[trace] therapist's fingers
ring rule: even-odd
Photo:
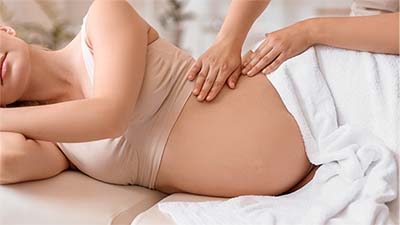
[[[282,52],[273,62],[264,69],[263,69],[262,73],[267,75],[268,74],[269,74],[277,69],[286,59],[286,58]]]
[[[211,89],[217,77],[218,73],[219,70],[215,67],[210,67],[206,78],[201,89],[200,93],[197,97],[197,98],[199,101],[203,101],[206,97]]]
[[[252,52],[251,50],[248,52],[252,53],[250,54],[245,58],[244,57],[243,64],[243,69],[248,65],[253,58],[254,56],[254,52]]]
[[[228,86],[232,89],[236,87],[237,82],[239,78],[242,73],[241,72],[242,68],[240,67],[238,67],[228,79]]]
[[[251,60],[250,61],[245,67],[242,72],[247,75],[249,71],[254,68],[255,64],[256,66],[260,60],[273,49],[273,46],[269,45],[268,42],[269,41],[265,41],[255,52],[252,56]]]
[[[224,86],[224,85],[226,81],[224,77],[219,73],[209,94],[206,99],[207,101],[211,101],[217,96]],[[241,67],[238,67],[230,76],[228,79],[228,85],[230,88],[234,88],[236,85],[238,79],[241,74]]]
[[[258,56],[258,58],[262,58],[269,50],[267,49],[271,49],[272,45],[270,45],[269,40],[270,39],[264,39],[264,40],[260,46],[256,49],[254,56]]]
[[[248,76],[253,76],[257,74],[263,70],[265,68],[279,56],[280,52],[277,48],[274,48],[269,52],[247,73]]]
[[[253,51],[249,50],[242,58],[242,63],[243,61],[242,66],[243,66],[242,69],[249,63],[252,58],[252,56],[254,53]]]
[[[199,96],[200,91],[202,88],[204,82],[207,76],[209,70],[209,66],[206,64],[202,66],[200,71],[197,76],[196,83],[195,81],[194,89],[192,93],[197,96],[198,94]]]
[[[196,77],[197,75],[200,71],[202,67],[202,63],[200,59],[196,61],[192,66],[189,71],[187,75],[187,79],[193,81]]]
[[[218,94],[224,86],[226,81],[225,77],[221,75],[221,70],[219,70],[219,72],[215,81],[206,99],[208,101],[212,101]]]

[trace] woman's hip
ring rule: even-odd
[[[307,158],[301,134],[295,120],[286,109],[279,96],[269,81],[263,76],[257,76],[253,78],[242,78],[234,92],[226,87],[212,103],[199,103],[194,96],[190,96],[169,137],[159,171],[157,185],[160,190],[173,186],[178,190],[202,194],[227,197],[242,194],[278,194],[287,190],[305,176],[311,165]]]

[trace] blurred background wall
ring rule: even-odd
[[[137,10],[152,26],[156,28],[163,37],[178,45],[191,53],[196,57],[206,50],[213,41],[221,25],[229,7],[230,0],[128,0]],[[29,42],[43,45],[52,49],[61,48],[79,31],[82,19],[93,0],[0,0],[0,24],[10,25],[17,29],[18,35]],[[272,0],[268,8],[256,22],[252,28],[245,43],[243,50],[247,51],[256,41],[261,39],[265,33],[284,27],[305,18],[321,16],[345,16],[349,14],[352,0]]]

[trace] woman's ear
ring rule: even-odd
[[[0,31],[6,32],[8,34],[14,36],[16,36],[16,31],[12,28],[8,26],[0,26]]]

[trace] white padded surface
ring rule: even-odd
[[[159,192],[136,186],[121,186],[104,183],[91,178],[79,172],[71,171],[66,171],[57,176],[45,180],[9,185],[0,185],[0,224],[5,224],[9,225],[18,224],[69,224],[74,225],[85,224],[130,224],[136,215],[146,210],[166,196]]]
[[[175,223],[169,215],[162,213],[159,209],[157,204],[152,207],[144,212],[138,215],[134,220],[131,225],[175,225]],[[165,202],[186,201],[196,202],[207,201],[224,200],[224,198],[210,197],[196,195],[180,193],[176,193],[178,194],[173,194],[168,196],[159,202]]]

